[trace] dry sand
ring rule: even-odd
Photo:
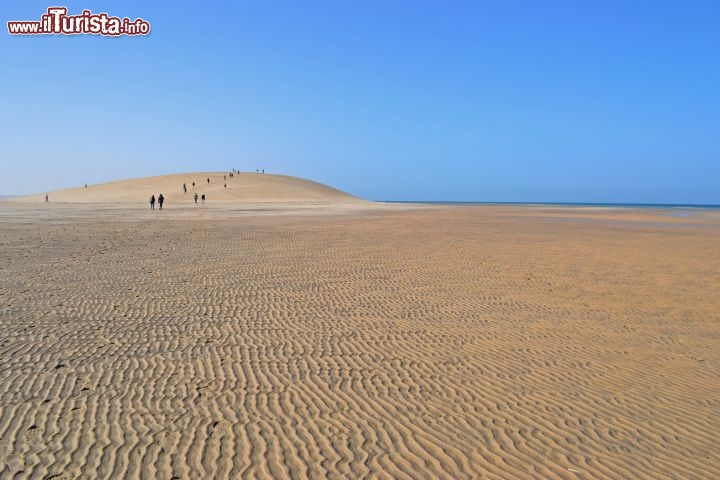
[[[227,172],[202,172],[194,173],[176,174],[123,180],[62,190],[49,193],[50,203],[82,203],[124,205],[130,204],[147,205],[151,195],[159,196],[161,192],[169,204],[193,204],[193,193],[205,194],[209,202],[215,203],[270,202],[341,203],[358,202],[358,199],[331,187],[312,181],[295,177],[282,175],[247,173],[236,174],[231,178]],[[45,201],[45,192],[13,199],[14,203],[40,203]],[[183,190],[183,183],[187,188],[187,194]]]
[[[49,205],[0,202],[0,479],[9,478],[421,478],[720,479],[720,258],[718,213],[698,210],[682,217],[669,210],[591,210],[536,207],[442,207],[353,204],[318,207],[285,204],[253,209],[228,203],[197,208],[175,202],[163,213],[127,206]]]

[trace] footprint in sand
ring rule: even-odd
[[[38,426],[33,424],[33,425],[29,427],[26,431],[24,435],[25,439],[30,442],[35,442],[39,440],[41,436],[41,432],[39,427]]]

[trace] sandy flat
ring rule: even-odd
[[[0,478],[274,478],[705,479],[720,478],[720,217],[706,210],[680,217],[668,210],[595,211],[533,207],[441,207],[400,205],[271,203],[261,206],[236,202],[195,208],[176,192],[164,213],[126,204],[0,203]]]

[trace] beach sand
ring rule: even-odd
[[[720,217],[710,210],[678,216],[671,210],[604,210],[542,207],[389,205],[352,202],[334,204],[321,196],[311,203],[209,204],[202,208],[172,201],[162,213],[131,205],[0,202],[0,478],[278,478],[701,479],[720,478],[720,248]]]

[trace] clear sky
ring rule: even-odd
[[[139,1],[40,2],[33,0],[3,0],[0,8],[0,194],[28,193],[122,178],[185,171],[265,168],[268,172],[289,174],[317,180],[371,200],[414,200],[720,203],[720,2],[716,0],[495,1],[383,0],[185,2]],[[56,36],[10,36],[5,25],[8,20],[38,20],[48,7],[58,4],[67,6],[71,15],[85,10],[148,20],[153,31],[148,37]]]

